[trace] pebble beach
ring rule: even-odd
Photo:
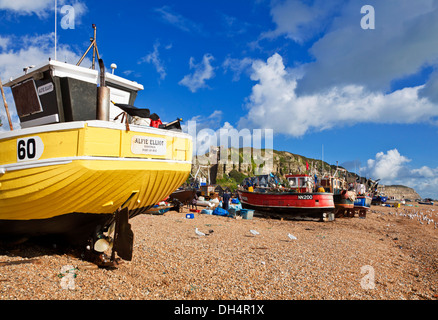
[[[115,269],[103,269],[83,260],[75,249],[62,248],[54,244],[27,242],[13,246],[0,247],[0,300],[242,300],[438,300],[438,209],[434,206],[416,205],[396,208],[372,206],[365,218],[339,218],[330,222],[319,222],[272,219],[256,216],[249,220],[195,213],[193,219],[186,219],[187,208],[180,212],[169,211],[163,215],[141,215],[130,220],[134,234],[134,251],[132,261],[125,261]],[[207,235],[201,237],[195,233],[195,228]],[[258,234],[254,234],[249,230],[256,230]]]

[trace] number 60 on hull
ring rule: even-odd
[[[32,136],[34,137],[30,137],[19,139],[17,139],[17,161],[21,161],[38,160],[42,155],[44,150],[44,146],[43,142],[40,137],[36,136]]]

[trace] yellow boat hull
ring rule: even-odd
[[[88,121],[52,125],[14,131],[0,135],[0,234],[41,234],[50,233],[69,234],[73,237],[85,238],[97,228],[103,228],[113,220],[115,211],[122,206],[128,208],[130,216],[145,212],[152,206],[168,196],[186,180],[191,170],[192,143],[190,135],[152,128],[144,128],[132,126],[128,132],[124,125],[100,121]]]

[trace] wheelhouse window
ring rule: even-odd
[[[288,178],[290,188],[291,187],[296,187],[297,185],[297,183],[296,178]]]
[[[17,114],[21,117],[43,111],[39,97],[37,93],[35,83],[33,79],[29,79],[12,87],[12,92],[16,106]]]

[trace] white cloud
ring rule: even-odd
[[[220,127],[221,119],[222,121],[223,112],[219,110],[216,110],[208,116],[198,115],[193,117],[189,120],[184,122],[181,127],[183,132],[189,133],[193,138],[193,153],[196,155],[202,155],[209,151],[210,146],[217,146],[217,142],[216,129]]]
[[[272,1],[271,14],[273,21],[276,25],[275,29],[271,31],[265,32],[261,35],[261,38],[273,38],[284,35],[285,37],[300,43],[310,39],[318,32],[325,27],[328,22],[329,18],[333,13],[334,9],[340,4],[340,0],[333,0],[329,1],[323,0],[316,0],[311,3],[303,3],[303,1],[297,0],[287,0],[285,1]]]
[[[12,41],[13,37],[6,37],[12,42],[15,42],[18,48],[16,49],[11,48],[0,53],[0,73],[5,80],[22,74],[23,72],[23,68],[32,65],[38,66],[47,62],[49,58],[54,58],[54,33],[50,33],[33,36],[25,36],[19,39],[15,39]],[[81,56],[73,51],[69,45],[59,44],[57,48],[57,54],[58,60],[76,65]],[[91,59],[87,58],[82,62],[81,66],[87,67],[91,65]]]
[[[405,164],[411,161],[411,160],[401,155],[397,149],[393,149],[386,152],[387,153],[381,152],[377,153],[375,159],[369,159],[367,162],[367,167],[363,169],[368,175],[378,179],[389,181],[393,180],[399,177],[403,169]]]
[[[423,87],[412,88],[409,94],[419,98],[427,98],[432,102],[438,104],[438,39],[434,32],[438,27],[438,1],[432,0],[387,0],[383,1],[371,0],[366,3],[374,7],[376,25],[374,30],[363,30],[360,23],[364,15],[360,11],[363,4],[353,0],[336,0],[332,1],[318,0],[311,1],[297,0],[272,0],[270,14],[276,29],[262,33],[261,39],[271,39],[283,36],[296,42],[314,41],[309,50],[309,55],[312,62],[302,64],[302,77],[295,77],[294,92],[296,96],[315,96],[335,89],[339,91],[345,88],[360,88],[365,92],[380,93],[387,98],[391,97],[384,94],[401,88],[392,86],[399,81],[420,74],[425,68],[433,66],[435,70],[429,79],[424,80]]]
[[[417,169],[413,169],[412,172],[414,174],[425,177],[426,178],[430,178],[437,177],[438,175],[438,173],[436,169],[435,170],[425,166],[422,167]]]
[[[40,15],[46,12],[50,8],[54,8],[54,0],[31,0],[33,1],[25,0],[16,0],[12,1],[8,0],[0,0],[0,9],[7,10],[21,14],[30,14],[34,13]]]
[[[243,72],[247,72],[249,71],[253,61],[253,59],[246,57],[242,59],[236,59],[228,57],[227,57],[223,63],[222,66],[224,69],[224,73],[225,73],[229,70],[233,71],[233,76],[232,81],[239,81],[240,77],[240,76]]]
[[[407,166],[412,161],[411,160],[400,154],[397,149],[393,149],[386,152],[380,152],[376,154],[375,159],[369,159],[367,162],[367,166],[360,169],[360,174],[375,179],[381,179],[380,184],[389,185],[404,185],[413,188],[423,197],[436,197],[436,189],[438,186],[438,168],[432,168],[425,166],[413,169]]]
[[[1,48],[3,52],[5,50],[7,49],[9,44],[10,44],[10,40],[9,38],[0,36],[0,50]]]
[[[185,32],[195,32],[200,34],[204,33],[203,29],[201,25],[191,20],[176,12],[174,12],[172,8],[166,5],[160,8],[155,8],[154,11],[161,15],[160,16],[161,20]]]
[[[208,116],[198,115],[193,117],[182,125],[182,131],[193,135],[194,150],[198,154],[203,154],[209,150],[210,146],[220,146],[221,140],[224,144],[225,139],[231,136],[240,134],[230,123],[226,121],[221,125],[223,116],[223,112],[219,110],[216,110]],[[235,139],[231,141],[230,146],[240,148],[239,141]]]
[[[272,0],[271,5],[271,15],[276,29],[262,33],[259,40],[277,38],[283,36],[296,42],[301,43],[310,40],[316,40],[308,50],[313,61],[305,65],[305,75],[297,81],[296,95],[312,94],[335,86],[340,87],[351,85],[361,86],[369,90],[387,92],[391,90],[395,80],[403,79],[420,73],[425,67],[438,66],[438,39],[434,32],[438,27],[438,2],[434,0],[387,0],[383,1],[371,0],[365,3],[374,7],[376,26],[374,30],[362,30],[360,23],[364,15],[359,12],[363,4],[353,0],[336,0],[332,1],[318,0],[311,1],[297,0]],[[421,92],[421,96],[433,98],[438,103],[437,87],[438,87],[436,74]]]
[[[273,150],[273,137],[272,130],[250,130],[246,128],[239,130],[226,121],[221,125],[223,115],[222,111],[216,110],[208,116],[197,115],[182,125],[183,131],[189,134],[193,137],[193,154],[201,164],[209,165],[214,164],[217,160],[213,154],[210,158],[204,155],[210,151],[212,147],[221,147],[220,163],[237,164],[239,163],[248,165],[252,163],[251,158],[251,152],[255,163],[259,166],[263,164],[261,171],[257,174],[265,174],[273,171],[273,154],[265,150]],[[237,153],[224,152],[230,148],[246,148],[243,152],[243,157],[239,157]],[[264,153],[260,149],[265,149]]]
[[[244,22],[233,16],[232,16],[222,13],[221,16],[222,24],[223,24],[226,31],[225,30],[225,35],[228,37],[234,37],[237,35],[241,35],[246,33],[251,26],[248,22]]]
[[[438,69],[436,69],[430,76],[424,87],[420,89],[419,94],[420,97],[424,97],[429,99],[431,101],[438,104]]]
[[[73,4],[70,4],[68,0],[64,0],[64,4],[68,5],[72,5],[74,9],[75,19],[75,25],[79,25],[81,22],[82,21],[81,18],[87,13],[88,9],[85,3],[76,0]]]
[[[160,45],[159,43],[155,43],[153,47],[154,48],[153,52],[149,53],[146,57],[141,58],[140,63],[142,62],[151,63],[153,64],[156,70],[160,75],[160,80],[164,80],[167,74],[166,73],[164,65],[159,56],[159,52],[158,49]],[[168,47],[165,47],[170,49],[171,47],[172,46]]]
[[[335,86],[317,93],[299,96],[296,94],[297,80],[302,70],[289,69],[285,68],[282,57],[278,54],[274,54],[266,62],[258,60],[253,63],[251,79],[258,82],[253,88],[247,104],[248,112],[246,116],[241,118],[239,127],[275,128],[275,132],[298,137],[312,131],[320,131],[332,128],[337,126],[352,125],[360,123],[412,123],[428,121],[432,122],[434,117],[438,116],[438,107],[425,98],[419,98],[418,91],[422,87],[406,88],[387,94],[376,91],[371,91],[362,86],[355,85]]]
[[[206,128],[215,129],[220,127],[220,124],[222,120],[223,114],[224,113],[220,110],[214,110],[209,116],[197,115],[193,117],[186,122],[181,125],[184,132],[188,132],[188,123],[191,122],[195,122],[196,124],[196,129],[199,130]]]
[[[190,91],[194,93],[199,89],[207,87],[205,81],[210,79],[214,77],[215,73],[214,72],[214,68],[210,62],[215,58],[209,54],[204,54],[202,62],[196,65],[192,56],[189,62],[190,69],[194,69],[194,72],[185,76],[178,84],[188,87]]]
[[[0,0],[0,10],[6,10],[14,13],[20,15],[28,15],[35,14],[41,18],[46,18],[49,13],[54,10],[55,4],[53,0],[31,0],[33,1],[25,0]],[[87,9],[86,5],[84,3],[77,0],[73,1],[67,0],[58,0],[58,10],[60,10],[63,5],[70,5],[74,7],[75,11],[75,16],[76,20],[75,23],[78,23],[81,16],[86,13]]]
[[[336,14],[332,15],[327,25],[321,38],[313,44],[309,51],[314,61],[307,64],[305,76],[297,82],[297,94],[307,94],[316,92],[336,86],[355,85],[362,86],[370,90],[386,92],[392,90],[391,86],[394,80],[401,79],[417,74],[426,66],[437,65],[438,49],[438,39],[434,32],[438,27],[438,3],[433,0],[419,0],[414,2],[407,0],[367,1],[375,8],[376,26],[374,30],[363,30],[360,26],[360,21],[363,16],[360,12],[361,4],[353,0],[349,0],[337,9]],[[317,14],[312,14],[309,18],[309,23],[320,25],[320,20]],[[287,19],[283,25],[288,26]],[[282,12],[286,17],[288,12]]]

